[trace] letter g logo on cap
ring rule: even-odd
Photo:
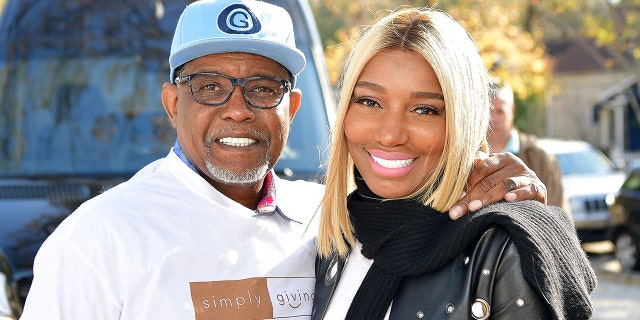
[[[240,4],[233,4],[223,10],[218,17],[217,23],[221,31],[230,34],[251,34],[258,33],[261,29],[261,25],[259,20],[247,6]]]

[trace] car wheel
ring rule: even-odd
[[[622,270],[627,271],[636,270],[640,270],[640,254],[638,238],[633,234],[632,234],[627,231],[623,231],[615,238],[615,257],[619,262],[621,266]]]

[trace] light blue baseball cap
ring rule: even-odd
[[[193,59],[212,54],[234,52],[242,52],[255,54],[267,57],[283,65],[293,76],[292,82],[295,83],[295,78],[303,69],[306,62],[304,54],[296,48],[292,21],[290,16],[283,8],[264,2],[249,0],[201,0],[192,3],[186,7],[179,19],[174,35],[169,58],[170,68],[170,81],[174,80],[174,72],[176,68]]]

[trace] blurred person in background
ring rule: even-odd
[[[492,97],[492,103],[490,127],[487,137],[491,152],[510,152],[522,159],[525,164],[534,171],[547,188],[548,198],[548,204],[561,207],[571,216],[570,206],[564,196],[562,184],[562,177],[556,157],[543,149],[537,143],[537,136],[526,134],[514,127],[514,118],[516,109],[513,90],[509,85],[505,84],[496,87]]]

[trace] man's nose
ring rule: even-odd
[[[242,122],[246,121],[255,120],[255,116],[254,109],[249,105],[244,96],[242,87],[238,84],[231,89],[232,91],[230,96],[228,100],[222,107],[220,115],[223,119],[227,119],[232,120],[236,122]]]

